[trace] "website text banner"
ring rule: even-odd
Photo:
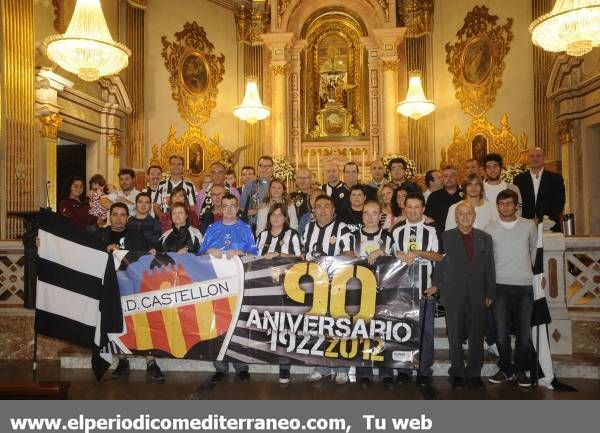
[[[118,262],[118,277],[126,329],[124,334],[112,339],[123,353],[150,354],[179,358],[233,361],[251,363],[276,364],[284,359],[297,365],[417,367],[419,333],[419,265],[407,266],[392,258],[380,258],[375,266],[369,266],[365,260],[346,257],[325,257],[313,262],[305,262],[298,258],[252,259],[243,264],[239,259],[216,259],[209,256],[180,255],[170,253],[154,256],[128,254]]]

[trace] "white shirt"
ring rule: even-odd
[[[423,194],[424,200],[425,198],[425,203],[427,203],[428,198],[432,192],[428,188]]]
[[[496,199],[499,192],[508,189],[508,182],[502,181],[496,185],[490,184],[486,181],[484,181],[484,195],[485,199],[491,203],[496,203]]]
[[[134,188],[128,193],[125,193],[121,190],[116,191],[102,197],[108,199],[113,203],[117,202],[119,198],[124,198],[131,202],[131,204],[127,204],[129,211],[129,216],[135,216],[135,202],[136,198],[140,191]]]
[[[499,217],[497,207],[488,201],[484,199],[483,204],[475,208],[476,216],[473,227],[482,230],[491,222],[496,221]],[[445,224],[445,230],[449,230],[457,227],[455,214],[458,203],[451,205],[449,209]]]
[[[269,207],[265,207],[258,210],[256,221],[256,235],[260,234],[262,231],[266,229],[267,218],[269,210]],[[298,221],[294,204],[290,204],[287,209],[290,229],[298,230]]]
[[[534,196],[536,201],[537,201],[537,197],[540,185],[541,179],[543,172],[543,168],[538,172],[537,177],[530,169],[530,174],[532,179],[534,190]]]

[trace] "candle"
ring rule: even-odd
[[[296,166],[296,172],[298,172],[299,164],[299,157],[297,152],[295,156]]]
[[[362,153],[362,178],[364,184],[365,174],[365,152],[364,148],[361,153]]]

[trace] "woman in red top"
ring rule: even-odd
[[[198,216],[193,207],[194,206],[190,207],[187,197],[187,193],[180,184],[172,190],[170,200],[170,205],[173,205],[175,203],[183,203],[189,208],[188,219],[188,223],[191,227],[198,228],[199,226],[199,220]],[[170,212],[165,212],[161,214],[159,220],[161,228],[161,232],[164,233],[173,227]]]
[[[66,180],[63,186],[62,197],[58,207],[58,213],[62,216],[68,219],[73,226],[82,231],[87,230],[88,226],[97,226],[98,218],[89,214],[90,207],[88,199],[85,192],[85,181],[81,178],[77,176],[72,176]]]

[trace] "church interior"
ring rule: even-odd
[[[199,189],[213,162],[221,161],[239,176],[242,166],[255,166],[260,155],[273,155],[277,175],[294,188],[294,171],[307,166],[317,184],[327,183],[325,167],[355,161],[363,183],[369,181],[371,161],[403,157],[414,180],[424,187],[425,172],[452,164],[465,177],[464,161],[497,152],[504,157],[505,171],[511,176],[526,170],[528,148],[539,147],[545,152],[545,169],[563,174],[567,199],[563,213],[574,218],[573,236],[547,232],[544,238],[544,265],[546,289],[552,322],[549,326],[550,346],[557,371],[562,378],[600,380],[600,182],[592,180],[600,166],[600,50],[597,46],[600,32],[600,7],[596,1],[511,0],[0,0],[0,345],[0,360],[14,364],[31,362],[34,312],[28,304],[28,266],[35,262],[35,252],[27,244],[28,216],[43,207],[56,209],[64,180],[75,173],[86,180],[99,172],[116,185],[120,168],[134,169],[138,190],[146,184],[146,169],[151,165],[169,166],[169,155],[184,155],[184,175]],[[588,4],[595,9],[589,40],[574,40],[566,48],[549,50],[531,36],[536,20],[551,12],[555,4]],[[77,369],[87,367],[86,352],[64,342],[40,336],[37,342],[38,358],[77,381]],[[96,59],[77,51],[87,40],[71,32],[81,32],[100,46]],[[211,369],[187,362],[170,362],[165,371]],[[82,5],[80,27],[73,25],[77,5]],[[436,371],[443,375],[447,360],[441,359]],[[97,394],[82,393],[83,398],[98,398]]]

